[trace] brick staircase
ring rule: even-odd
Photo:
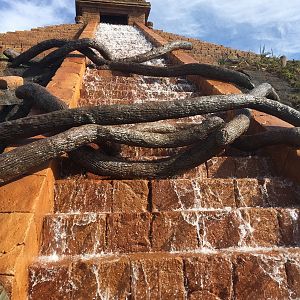
[[[299,234],[299,187],[290,181],[277,177],[268,158],[264,157],[220,157],[214,158],[185,176],[174,179],[148,181],[136,180],[132,181],[98,180],[83,178],[57,180],[55,192],[55,213],[44,218],[41,257],[30,269],[30,299],[44,299],[43,294],[49,299],[256,299],[298,299],[300,292],[298,284],[300,279]]]
[[[162,30],[156,30],[154,31],[169,42],[177,40],[182,40],[189,41],[193,43],[193,50],[185,50],[188,54],[195,58],[195,59],[201,63],[218,64],[221,59],[228,58],[234,59],[239,58],[254,58],[258,56],[252,52],[242,51],[220,45],[215,44],[206,42],[196,39],[184,37],[180,35],[166,32]]]
[[[220,156],[213,158],[197,168],[177,178],[161,180],[108,180],[85,174],[74,176],[71,164],[69,170],[63,159],[61,177],[56,181],[55,190],[54,213],[44,218],[40,258],[30,266],[29,299],[187,299],[191,300],[232,299],[238,300],[257,299],[300,299],[300,251],[299,186],[276,173],[270,158],[260,155],[239,154],[229,149]],[[157,100],[172,99],[169,87],[183,97],[202,94],[186,82],[178,78],[172,80],[121,76],[103,77],[103,71],[88,70],[82,92],[81,105],[128,103],[153,100],[152,92],[157,82],[161,83],[159,88],[160,94],[154,94]],[[144,158],[152,155],[162,157],[168,154],[158,149],[154,152],[134,148],[124,147],[123,155],[133,158]]]

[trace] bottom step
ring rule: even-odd
[[[258,251],[256,250],[244,252],[224,252],[189,254],[170,254],[166,253],[152,254],[142,254],[95,257],[54,261],[41,260],[30,267],[30,276],[29,299],[33,300],[50,299],[102,299],[183,299],[220,300],[233,299],[237,300],[270,299],[300,299],[300,249],[277,248],[273,250]]]

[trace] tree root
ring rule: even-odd
[[[193,44],[189,42],[181,41],[175,41],[170,43],[169,43],[161,47],[155,48],[145,53],[137,55],[133,57],[125,58],[117,60],[117,61],[127,63],[132,62],[137,63],[141,63],[149,61],[160,57],[166,54],[176,50],[192,50],[193,48]]]
[[[54,136],[37,141],[25,146],[21,146],[11,151],[0,156],[0,183],[4,183],[26,173],[34,168],[48,161],[61,155],[66,152],[69,152],[83,145],[93,142],[115,142],[129,145],[155,148],[164,147],[178,147],[185,146],[200,140],[204,139],[215,130],[221,127],[224,123],[222,119],[215,117],[200,124],[194,127],[192,131],[188,129],[181,130],[176,134],[157,134],[142,132],[135,130],[117,127],[93,125],[85,125],[80,127],[74,128]],[[80,161],[84,160],[84,150],[79,159]],[[82,152],[80,149],[77,154]]]
[[[289,128],[273,129],[269,131],[264,132],[252,135],[246,135],[238,139],[232,146],[239,149],[243,151],[254,151],[264,147],[282,144],[293,147],[298,148],[300,147],[300,127],[295,127],[293,128]]]
[[[12,61],[20,55],[20,53],[12,49],[6,49],[7,50],[4,50],[3,54],[10,60],[8,61]]]
[[[17,66],[28,61],[44,51],[56,47],[60,47],[39,61],[40,67],[45,67],[63,59],[70,53],[76,50],[82,53],[98,66],[106,65],[111,70],[133,73],[141,75],[160,77],[173,77],[191,75],[199,75],[207,78],[231,82],[246,88],[251,89],[254,87],[247,75],[239,72],[215,66],[203,64],[191,64],[169,67],[158,67],[142,65],[136,62],[144,62],[161,56],[171,51],[178,49],[192,49],[192,43],[177,41],[152,50],[146,53],[129,58],[122,59],[118,61],[113,61],[108,49],[102,44],[92,39],[83,39],[70,41],[53,39],[42,42],[33,47],[16,57],[12,62],[12,66]],[[101,57],[90,49],[98,51],[103,56]]]
[[[244,108],[255,109],[275,116],[295,126],[300,126],[300,112],[290,107],[275,101],[262,97],[255,97],[251,95],[214,95],[182,100],[177,100],[159,103],[155,102],[150,102],[141,104],[125,105],[106,105],[91,107],[70,109],[61,111],[57,111],[45,114],[27,117],[25,118],[0,124],[0,143],[11,141],[17,138],[23,138],[58,130],[66,130],[72,127],[87,124],[112,125],[152,122],[162,120],[179,118]]]
[[[179,65],[168,67],[148,66],[148,65],[133,63],[127,63],[115,61],[106,61],[105,63],[110,70],[119,71],[128,73],[132,73],[140,75],[150,76],[157,77],[177,77],[191,75],[198,75],[206,78],[224,81],[233,83],[245,88],[249,89],[253,89],[254,87],[250,80],[248,76],[242,73],[217,66],[206,64],[200,64],[195,63],[189,64]]]
[[[25,101],[30,101],[38,108],[45,112],[52,112],[54,111],[68,109],[68,105],[64,102],[55,96],[50,93],[47,89],[37,84],[33,83],[29,83],[24,85],[17,88],[15,92],[17,97],[21,99],[25,99]]]
[[[99,52],[103,57],[104,59],[108,61],[112,59],[111,54],[110,54],[108,49],[102,44],[92,39],[85,39],[87,38],[83,39],[71,41],[65,44],[65,45],[54,51],[49,54],[40,61],[40,65],[42,66],[46,66],[50,64],[51,64],[59,59],[66,57],[68,54],[76,50],[82,53],[92,59],[94,58],[96,54],[92,51],[91,52],[90,48],[95,50]]]
[[[233,141],[248,129],[250,122],[249,118],[245,116],[238,116],[223,128],[211,134],[204,141],[198,142],[182,153],[163,159],[144,162],[129,161],[124,159],[113,158],[88,147],[82,147],[78,150],[72,151],[69,155],[72,159],[78,162],[81,166],[94,173],[103,176],[108,176],[117,179],[126,179],[145,178],[149,179],[154,178],[166,178],[181,174],[205,162],[222,151],[229,141]]]
[[[41,42],[20,54],[16,56],[13,60],[11,65],[12,67],[16,67],[22,64],[27,63],[38,55],[47,50],[54,48],[59,48],[65,45],[69,42],[69,40],[63,39],[52,39]],[[41,60],[36,59],[35,62],[39,62]]]
[[[18,105],[23,103],[23,101],[22,100],[17,98],[14,90],[0,90],[0,106],[14,105]]]

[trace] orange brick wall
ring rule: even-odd
[[[0,54],[7,48],[11,48],[19,52],[23,52],[34,45],[44,40],[56,38],[59,39],[71,39],[78,38],[83,28],[83,24],[64,24],[66,25],[61,25],[42,27],[33,29],[26,31],[8,32],[0,35]],[[50,52],[46,52],[42,55],[48,54]]]
[[[177,40],[184,40],[193,43],[194,48],[189,51],[184,51],[189,54],[201,63],[218,64],[219,60],[226,57],[233,58],[244,58],[255,57],[256,55],[255,53],[242,51],[223,46],[210,43],[202,41],[197,39],[189,38],[175,34],[162,31],[163,30],[154,30],[155,34],[156,33],[169,42]]]

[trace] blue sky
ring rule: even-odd
[[[164,30],[239,49],[253,51],[259,53],[261,47],[265,46],[268,51],[273,51],[274,55],[285,55],[292,59],[300,59],[300,0],[289,0],[285,2],[278,0],[261,1],[254,0],[152,0],[152,11],[149,19],[154,22],[155,28]],[[39,26],[63,23],[72,23],[75,15],[75,0],[0,0],[0,32],[23,30]]]

